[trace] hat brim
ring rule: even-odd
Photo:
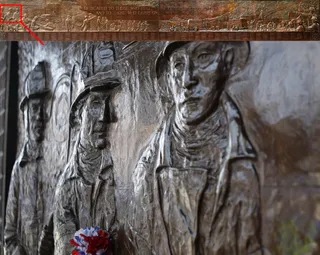
[[[117,87],[121,85],[121,81],[119,79],[113,78],[107,78],[103,80],[99,80],[99,82],[90,86],[88,86],[83,90],[82,90],[74,101],[71,107],[70,111],[69,122],[72,129],[75,125],[76,127],[76,120],[78,116],[78,112],[80,105],[80,101],[90,94],[92,92],[106,91],[110,91],[110,92]],[[89,82],[88,79],[87,82]]]
[[[171,42],[167,45],[165,47],[160,53],[156,59],[156,64],[155,62],[156,69],[156,73],[158,80],[164,72],[166,70],[170,55],[176,49],[181,47],[186,44],[191,43],[188,41],[175,41]]]
[[[235,55],[234,58],[235,60],[233,69],[230,75],[231,76],[235,75],[240,69],[242,69],[247,62],[250,54],[250,42],[244,41],[246,42],[225,42],[226,45],[230,47],[234,48]],[[166,69],[167,71],[167,66],[169,62],[170,55],[171,55],[173,51],[189,43],[191,43],[191,41],[173,41],[175,42],[170,42],[158,56],[155,63],[156,67],[156,73],[158,81],[163,74]],[[212,43],[216,43],[218,42],[214,42]]]
[[[21,101],[19,107],[22,112],[24,109],[25,104],[31,99],[42,98],[43,98],[49,95],[50,94],[50,90],[49,89],[45,89],[47,90],[44,90],[40,92],[32,94],[33,95],[25,96]]]

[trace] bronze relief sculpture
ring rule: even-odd
[[[25,141],[19,157],[15,163],[12,173],[7,205],[6,218],[6,224],[4,233],[5,237],[5,252],[9,255],[13,254],[18,255],[36,255],[43,225],[46,220],[46,215],[49,208],[47,208],[46,201],[50,195],[46,185],[45,174],[46,167],[43,156],[42,146],[42,142],[44,138],[44,132],[46,121],[46,101],[51,91],[47,88],[46,68],[44,62],[39,62],[33,70],[29,74],[25,83],[25,95],[19,107],[23,113],[25,129]]]
[[[245,42],[234,43],[214,42],[169,42],[159,56],[156,65],[158,79],[164,74],[167,78],[169,89],[172,94],[175,104],[143,153],[133,173],[134,197],[132,204],[132,221],[131,225],[133,244],[137,250],[137,254],[208,254],[212,255],[225,254],[264,254],[260,234],[260,195],[259,179],[253,163],[256,157],[256,153],[246,133],[238,107],[228,94],[225,87],[226,81],[246,63],[250,52],[250,44]]]
[[[56,255],[71,255],[72,247],[69,242],[75,232],[81,228],[97,226],[116,236],[117,226],[115,200],[115,189],[113,173],[113,165],[107,135],[108,126],[113,120],[109,105],[109,100],[112,90],[120,85],[120,81],[115,71],[111,69],[115,57],[114,50],[111,43],[102,43],[97,46],[92,46],[87,54],[83,63],[82,73],[84,76],[85,86],[75,100],[71,108],[70,119],[70,125],[74,128],[80,128],[78,134],[76,143],[74,147],[74,151],[64,172],[60,180],[56,193],[56,206],[53,219],[54,229],[54,238],[55,246],[54,251]],[[100,70],[98,66],[101,61],[109,64]]]
[[[73,42],[62,44],[50,43],[50,47],[36,47],[32,42],[19,44],[21,69],[19,73],[21,85],[29,72],[28,64],[45,59],[50,69],[47,76],[52,94],[47,110],[51,117],[36,117],[31,111],[39,100],[46,105],[46,86],[41,87],[43,76],[40,71],[29,75],[29,86],[44,93],[27,92],[22,104],[26,122],[19,124],[19,130],[27,129],[24,149],[15,166],[9,195],[6,235],[6,254],[69,255],[73,248],[69,241],[79,228],[97,226],[111,233],[114,238],[114,254],[179,254],[250,255],[319,254],[320,217],[318,207],[320,199],[318,145],[317,135],[320,127],[319,108],[320,89],[319,68],[320,45],[313,43],[308,44],[273,42],[110,42],[101,42]],[[45,181],[56,187],[52,176],[61,177],[50,213],[45,205],[53,201],[46,198]],[[36,248],[41,230],[43,235],[38,253]],[[43,120],[43,127],[35,119]],[[19,144],[24,142],[22,135]]]

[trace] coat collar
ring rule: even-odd
[[[229,133],[228,160],[249,158],[253,159],[256,158],[256,153],[251,143],[248,138],[244,128],[243,122],[238,108],[235,103],[229,95],[225,91],[220,100],[220,107],[222,107],[227,117]],[[174,115],[174,108],[168,118],[164,122],[161,128],[159,135],[159,152],[157,156],[156,164],[156,168],[164,166],[172,166],[170,146],[170,137],[171,127],[173,123]]]
[[[85,179],[83,175],[79,170],[80,166],[79,165],[79,153],[77,149],[79,145],[80,139],[80,135],[78,135],[75,145],[74,149],[73,154],[69,162],[67,167],[70,174],[69,173],[68,179],[72,179],[76,178],[76,179],[80,178],[84,183],[89,183],[89,181]],[[99,180],[104,181],[108,179],[110,175],[109,176],[110,169],[112,172],[113,162],[110,153],[107,153],[103,151],[101,151],[102,155],[101,163],[99,171],[100,171],[99,176]]]

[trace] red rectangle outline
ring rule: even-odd
[[[22,4],[0,4],[0,24],[21,24],[33,37],[43,45],[44,45],[43,41],[23,22],[22,17]],[[2,7],[12,7],[12,6],[16,7],[20,7],[20,13],[19,11],[20,20],[18,21],[6,21],[2,20]]]
[[[21,24],[22,20],[22,8],[23,8],[22,4],[0,4],[0,24]],[[20,17],[19,21],[6,21],[2,19],[2,8],[5,7],[20,7],[19,10],[19,19]]]

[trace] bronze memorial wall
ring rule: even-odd
[[[69,242],[78,229],[96,225],[112,235],[113,254],[147,254],[270,255],[320,255],[320,71],[320,44],[316,42],[219,42],[202,41],[186,42],[88,41],[84,42],[46,42],[45,47],[35,42],[19,42],[19,107],[17,160],[13,168],[7,207],[5,235],[5,254],[42,255],[46,254],[69,255],[74,247]]]
[[[4,221],[6,198],[6,157],[7,129],[8,102],[7,98],[9,87],[8,85],[9,81],[8,76],[9,78],[9,67],[10,57],[9,50],[10,52],[10,47],[8,42],[0,42],[0,106],[0,151],[0,186],[1,190],[0,201],[0,220],[1,238],[1,242],[0,246],[3,247],[3,242],[2,244],[3,237]]]

